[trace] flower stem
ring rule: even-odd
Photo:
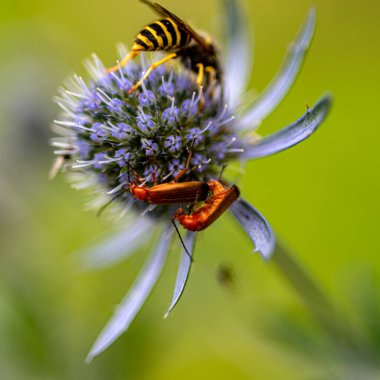
[[[271,261],[275,264],[277,268],[287,281],[295,290],[305,305],[312,316],[322,329],[331,342],[343,356],[346,359],[363,362],[372,361],[373,357],[370,352],[371,351],[358,332],[350,323],[344,315],[337,311],[329,298],[319,285],[315,282],[309,274],[297,260],[284,243],[280,241],[277,245],[276,249]]]

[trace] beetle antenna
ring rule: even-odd
[[[137,178],[139,182],[143,182],[143,180],[139,175],[132,165],[128,162],[127,163],[128,167],[130,168]],[[130,171],[128,171],[129,183],[131,183],[130,178]]]
[[[98,217],[100,217],[106,208],[109,206],[116,200],[120,197],[122,196],[123,192],[118,193],[116,196],[112,198],[105,204],[99,209],[96,215]]]
[[[192,141],[190,148],[189,153],[185,167],[176,175],[172,182],[174,183],[178,181],[186,172],[188,169],[190,165],[190,162],[192,157],[193,149],[195,142],[195,137]]]
[[[131,184],[131,178],[130,171],[131,169],[129,164],[127,165],[128,167],[128,183]]]
[[[191,255],[185,245],[180,233],[180,231],[179,231],[174,219],[172,219],[172,222],[179,238],[183,247],[191,262],[193,262],[193,259]]]
[[[226,164],[223,164],[220,171],[217,181],[220,182],[221,182],[221,179],[224,172],[227,166]]]

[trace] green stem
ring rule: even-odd
[[[373,355],[368,355],[367,345],[360,338],[353,327],[349,323],[334,307],[332,303],[319,285],[314,281],[306,270],[298,263],[294,257],[282,242],[278,242],[275,252],[271,261],[277,266],[277,268],[287,281],[296,291],[314,318],[321,327],[334,346],[338,348],[340,352],[350,357],[361,358],[367,361]]]

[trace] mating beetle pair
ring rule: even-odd
[[[211,180],[207,182],[195,181],[178,183],[174,182],[168,183],[158,184],[146,189],[145,185],[139,187],[135,182],[130,185],[131,193],[138,199],[157,205],[188,203],[195,203],[198,201],[205,201],[203,205],[197,209],[193,209],[190,214],[186,214],[185,210],[179,208],[175,214],[174,218],[185,228],[191,231],[200,231],[206,228],[214,222],[239,196],[239,189],[234,185],[226,189],[219,181]],[[210,191],[213,195],[209,196]]]
[[[188,215],[181,207],[177,210],[173,218],[177,220],[185,228],[191,231],[200,231],[211,225],[239,196],[239,189],[234,185],[226,189],[219,180],[211,180],[207,182],[199,181],[191,181],[179,183],[178,181],[185,173],[189,166],[191,158],[191,151],[190,153],[185,168],[179,172],[172,182],[157,184],[154,177],[154,186],[148,188],[144,185],[138,185],[135,179],[130,184],[130,190],[134,197],[140,200],[157,205],[165,205],[187,203],[185,204],[193,203],[192,211]],[[198,201],[204,201],[203,205],[199,208],[194,208]]]

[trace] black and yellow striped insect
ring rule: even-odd
[[[178,17],[157,3],[152,3],[147,0],[140,0],[164,18],[146,26],[139,32],[129,53],[116,65],[106,71],[113,72],[125,65],[132,59],[136,57],[139,53],[147,51],[166,51],[171,52],[167,56],[151,65],[140,80],[129,90],[129,94],[135,91],[156,67],[172,59],[179,58],[184,66],[197,74],[197,83],[199,88],[203,85],[204,81],[208,84],[215,80],[220,81],[222,76],[217,49],[209,37],[203,37]]]

